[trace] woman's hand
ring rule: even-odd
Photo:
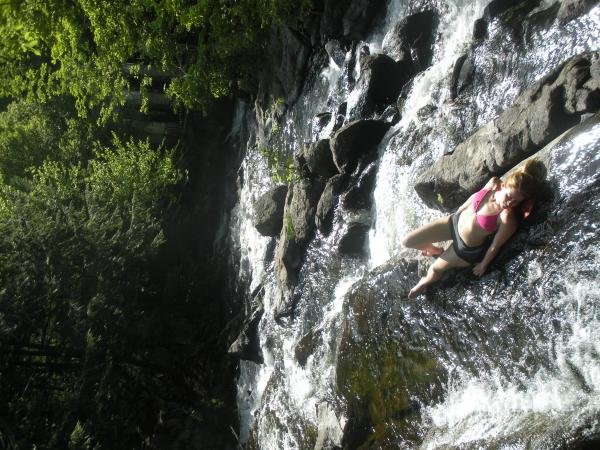
[[[487,268],[488,267],[481,262],[480,262],[473,267],[473,274],[480,277],[484,274]]]

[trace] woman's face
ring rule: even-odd
[[[496,196],[496,201],[503,209],[512,208],[516,206],[525,199],[524,195],[521,192],[514,188],[506,186],[503,186]]]

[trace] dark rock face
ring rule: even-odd
[[[336,175],[328,180],[318,203],[315,218],[316,227],[324,234],[329,234],[332,225],[333,213],[344,179],[344,175]]]
[[[342,38],[348,41],[358,41],[364,38],[374,20],[384,9],[385,3],[378,0],[325,0],[321,17],[320,34],[325,42],[333,37],[337,39]]]
[[[312,144],[304,150],[304,160],[311,174],[327,178],[331,177],[337,173],[337,169],[334,163],[329,139],[322,139]]]
[[[238,337],[230,346],[228,352],[231,355],[240,359],[256,362],[258,364],[263,364],[264,360],[260,346],[258,331],[258,326],[264,312],[263,308],[257,308],[246,320]]]
[[[564,24],[586,13],[596,4],[597,4],[597,0],[562,0],[560,6],[557,16],[558,19],[561,24]]]
[[[343,197],[343,203],[344,207],[351,210],[368,209],[372,206],[373,202],[372,194],[375,187],[378,165],[375,161],[369,165],[359,176],[356,182],[351,185]]]
[[[350,119],[355,118],[368,117],[375,113],[381,113],[385,108],[396,100],[403,86],[408,80],[414,76],[412,65],[405,62],[398,63],[388,56],[381,54],[367,55],[361,58],[361,72],[358,84],[360,91],[364,93],[358,103],[350,112]]]
[[[347,49],[345,49],[343,45],[338,39],[333,39],[326,42],[324,46],[325,50],[330,58],[334,61],[337,66],[342,67],[344,63]]]
[[[491,19],[499,16],[512,8],[520,7],[524,3],[533,3],[529,0],[492,0],[484,10],[484,16]],[[539,0],[534,1],[539,4]]]
[[[282,226],[284,207],[288,188],[284,185],[276,187],[262,195],[257,201],[255,205],[255,217],[254,224],[258,232],[264,236],[276,236],[280,233]]]
[[[378,0],[352,0],[348,6],[343,16],[342,22],[343,34],[344,38],[354,41],[358,41],[364,38],[371,27],[378,14],[384,9],[385,3]]]
[[[286,105],[294,103],[299,95],[303,85],[311,51],[310,42],[297,32],[287,27],[279,27],[272,35],[270,44],[271,70],[264,73],[258,91],[258,100],[264,104],[268,104],[268,99],[280,97],[284,99]]]
[[[452,154],[444,156],[418,178],[415,189],[427,205],[449,211],[455,209],[468,195],[481,187],[491,177],[503,174],[517,163],[541,148],[563,132],[580,121],[580,115],[600,110],[600,85],[599,54],[594,52],[572,58],[556,70],[522,93],[511,107],[506,110],[495,120],[483,126],[466,140],[457,146]]]
[[[356,163],[359,157],[367,154],[375,149],[389,128],[391,124],[375,120],[359,120],[350,123],[339,129],[333,136],[331,140],[331,146],[334,162],[340,173],[347,173],[352,171],[356,167]]]
[[[343,255],[360,257],[366,255],[368,235],[371,225],[370,223],[364,223],[361,221],[353,221],[348,224],[345,232],[339,241],[338,248],[339,253]]]
[[[451,98],[454,99],[464,91],[472,82],[475,69],[473,58],[471,54],[464,54],[458,58],[454,66],[450,88]]]
[[[332,116],[331,112],[324,112],[317,114],[313,120],[313,122],[317,133],[319,133],[330,121]]]
[[[290,286],[296,283],[297,271],[301,264],[303,253],[314,232],[316,206],[325,184],[318,179],[311,181],[303,179],[291,185],[286,198],[282,228],[276,253],[276,268],[281,286]]]
[[[485,40],[488,35],[488,28],[487,30],[488,25],[485,19],[480,18],[475,21],[473,29],[473,41],[478,42]]]
[[[429,10],[414,14],[405,18],[392,29],[384,39],[383,45],[384,51],[397,61],[403,61],[410,65],[411,69],[416,73],[426,69],[431,63],[433,52],[433,45],[437,31],[437,27],[439,19],[435,11]]]
[[[388,123],[392,126],[399,122],[401,118],[400,113],[395,105],[389,105],[384,111],[377,119],[383,122]]]
[[[315,330],[311,330],[302,337],[296,346],[294,350],[295,356],[300,366],[304,367],[306,363],[308,358],[321,343],[322,328]]]

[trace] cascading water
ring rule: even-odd
[[[473,23],[482,16],[488,1],[446,0],[411,2],[390,1],[384,23],[363,43],[347,53],[343,67],[315,60],[311,75],[296,105],[281,117],[276,109],[259,113],[257,123],[246,136],[246,154],[240,173],[240,200],[234,211],[231,233],[240,253],[240,279],[246,280],[247,294],[260,290],[264,313],[258,330],[265,364],[241,361],[237,400],[241,419],[240,439],[262,449],[329,448],[341,445],[348,411],[336,382],[342,316],[348,313],[345,305],[355,283],[365,279],[398,256],[415,257],[399,245],[400,236],[441,214],[424,206],[412,187],[417,176],[441,156],[508,107],[523,90],[571,56],[600,48],[600,5],[563,26],[538,24],[552,2],[542,2],[528,13],[528,28],[512,34],[496,20],[490,21],[485,40],[470,51],[476,70],[468,96],[451,101],[450,79],[455,61],[471,47]],[[514,274],[503,291],[486,279],[465,292],[449,287],[448,293],[461,308],[433,310],[425,302],[408,304],[397,298],[391,317],[399,314],[397,333],[407,323],[416,334],[431,335],[438,365],[448,374],[438,382],[443,393],[430,398],[417,392],[411,398],[421,412],[414,433],[386,440],[393,449],[401,444],[408,448],[549,448],[553,438],[568,446],[570,436],[598,433],[600,412],[600,345],[598,305],[600,294],[597,273],[600,266],[597,232],[598,212],[589,204],[573,222],[555,221],[564,225],[545,246],[556,250],[559,262],[540,250],[529,250],[509,261],[504,272]],[[318,231],[305,252],[294,295],[297,300],[292,316],[279,317],[276,304],[283,294],[277,283],[273,258],[274,239],[259,236],[252,223],[253,204],[259,196],[274,185],[262,146],[266,143],[291,152],[332,132],[339,106],[347,101],[349,112],[362,93],[347,78],[363,44],[373,52],[386,51],[385,36],[402,17],[430,8],[440,14],[431,67],[415,76],[403,104],[401,120],[389,130],[379,147],[380,160],[375,191],[375,219],[369,235],[369,260],[338,256],[336,243],[347,227],[349,211],[340,206],[335,210],[332,232],[325,236]],[[562,147],[563,159],[555,161],[551,175],[555,181],[557,197],[544,229],[547,236],[562,207],[576,203],[580,192],[589,191],[586,201],[598,202],[598,125]],[[325,111],[333,112],[329,123],[318,127],[312,118]],[[456,342],[478,347],[477,357],[470,357]],[[595,166],[579,167],[574,163],[586,153]],[[462,330],[460,337],[437,336],[441,329],[452,335],[454,328]],[[426,314],[440,314],[439,322],[432,321]]]

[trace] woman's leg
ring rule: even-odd
[[[451,239],[450,225],[451,216],[447,216],[434,221],[422,227],[412,231],[403,237],[402,241],[402,245],[409,248],[414,248],[420,250],[424,256],[438,256],[443,253],[443,249],[433,245],[433,242],[437,242],[449,240]]]
[[[426,276],[422,277],[418,283],[410,291],[408,295],[408,299],[412,299],[421,294],[425,290],[427,286],[438,280],[446,270],[453,268],[470,266],[471,264],[463,260],[457,256],[452,246],[450,246],[430,267]]]

